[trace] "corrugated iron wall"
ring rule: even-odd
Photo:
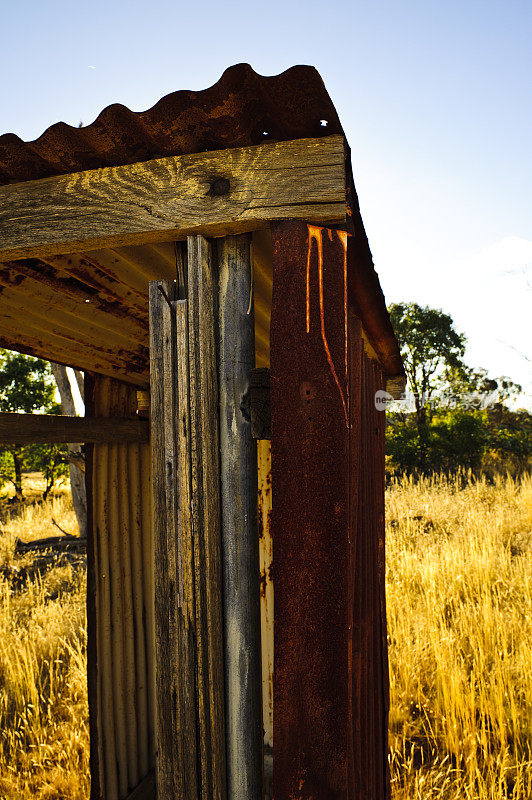
[[[385,377],[379,363],[368,356],[361,343],[361,353],[352,385],[356,385],[360,393],[359,420],[351,455],[353,488],[358,492],[352,513],[352,527],[356,532],[354,552],[352,599],[352,619],[353,629],[351,670],[352,692],[352,712],[354,741],[353,754],[354,781],[358,796],[378,799],[388,797],[390,789],[388,771],[388,721],[389,699],[385,587],[384,469],[385,465],[385,414],[375,406],[376,391],[385,389]]]
[[[345,233],[289,222],[272,226],[274,285],[271,323],[271,373],[274,611],[274,797],[278,800],[352,797],[385,800],[388,793],[386,748],[387,730],[387,679],[384,574],[384,413],[375,407],[375,391],[385,388],[381,367],[366,353],[361,322],[348,300],[348,270],[352,243]]]
[[[149,443],[94,444],[91,457],[92,467],[89,501],[91,505],[90,521],[88,593],[89,633],[89,703],[91,707],[91,745],[92,799],[124,800],[154,768],[154,618],[151,459]],[[92,382],[92,396],[87,403],[87,412],[101,417],[132,416],[136,413],[136,389],[123,383],[106,377],[96,377]]]

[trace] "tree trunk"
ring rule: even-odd
[[[74,374],[77,382],[81,397],[81,398],[84,402],[84,375],[82,371],[78,370],[74,370]]]
[[[420,463],[420,468],[423,473],[427,469],[428,430],[426,408],[424,400],[424,395],[420,398],[419,394],[416,392],[414,393],[416,414],[416,426],[418,431],[418,435]]]
[[[83,456],[80,444],[68,444],[70,480],[73,504],[78,524],[80,537],[86,538],[87,530],[87,503],[86,498]],[[65,366],[51,362],[52,371],[60,394],[62,413],[71,416],[75,416],[76,412],[70,383]]]
[[[12,455],[14,464],[14,468],[15,476],[14,482],[16,497],[19,501],[23,499],[22,488],[22,462],[20,454],[18,450],[13,450]]]

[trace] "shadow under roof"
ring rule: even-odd
[[[11,132],[0,136],[0,185],[177,155],[343,133],[338,115],[316,68],[297,65],[274,77],[258,75],[248,64],[230,66],[216,84],[202,91],[178,91],[167,95],[148,111],[134,112],[119,103],[105,108],[91,125],[79,128],[60,122],[50,127],[35,141],[25,142]],[[147,293],[149,280],[175,278],[175,251],[173,242],[90,251],[41,259],[30,258],[0,264],[0,346],[121,378],[143,387],[149,383],[149,357]],[[402,364],[362,222],[349,164],[347,203],[351,209],[349,232],[354,236],[354,263],[350,265],[350,297],[371,343],[390,377],[403,376]],[[272,288],[266,262],[261,260],[265,274],[257,282]],[[267,300],[258,296],[259,305],[264,309]],[[270,327],[264,322],[263,340]]]

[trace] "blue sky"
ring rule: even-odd
[[[200,89],[213,84],[228,65],[246,60],[262,74],[275,74],[297,62],[316,65],[336,106],[352,149],[355,180],[375,263],[388,301],[411,300],[444,308],[469,338],[468,361],[521,382],[532,397],[532,337],[530,330],[532,299],[532,2],[435,1],[302,3],[239,3],[119,2],[28,2],[2,5],[0,132],[15,132],[26,140],[37,137],[48,125],[60,120],[74,125],[90,123],[104,106],[117,100],[137,111],[151,106],[164,94],[179,88]]]

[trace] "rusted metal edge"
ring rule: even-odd
[[[249,64],[238,64],[228,68],[214,85],[201,91],[178,91],[165,96],[147,111],[135,112],[118,103],[105,108],[91,125],[79,128],[60,122],[50,127],[36,140],[27,143],[11,132],[0,137],[0,185],[95,168],[133,163],[169,155],[177,155],[278,141],[343,133],[339,118],[318,72],[313,66],[295,66],[276,76],[266,77],[255,72]]]

